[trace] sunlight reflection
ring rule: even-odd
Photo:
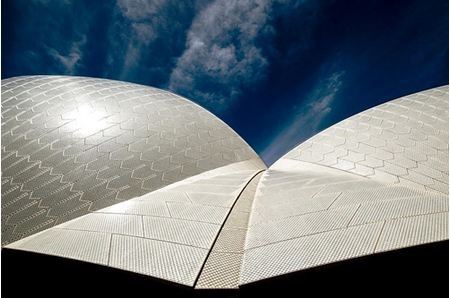
[[[78,109],[74,116],[76,124],[79,128],[78,133],[84,134],[94,133],[103,129],[108,125],[104,122],[105,113],[104,113],[93,108],[89,105],[81,105]]]

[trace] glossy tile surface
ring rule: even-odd
[[[229,127],[209,112],[188,100],[164,90],[123,82],[92,78],[57,76],[28,76],[2,80],[2,145],[1,149],[2,165],[2,246],[84,214],[145,194],[202,172],[236,162],[258,158],[251,148]]]

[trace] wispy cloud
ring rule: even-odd
[[[156,39],[159,33],[157,27],[159,23],[152,21],[159,18],[158,16],[163,8],[169,1],[163,0],[151,1],[121,0],[117,0],[117,6],[119,11],[126,21],[125,23],[116,24],[116,26],[112,32],[113,36],[112,39],[115,39],[119,32],[121,34],[121,42],[125,42],[125,52],[119,54],[123,55],[123,62],[119,76],[121,79],[125,79],[133,69],[137,66],[145,48],[148,45]],[[116,47],[114,51],[122,48],[120,43],[115,43]],[[110,59],[110,61],[114,61],[117,59]]]
[[[157,0],[153,1],[131,0],[117,0],[114,18],[115,22],[111,25],[109,37],[111,48],[108,54],[108,72],[104,75],[117,77],[124,80],[136,80],[147,83],[154,81],[149,76],[160,79],[169,77],[175,59],[183,49],[186,32],[190,25],[198,5],[201,1]]]
[[[80,39],[72,43],[69,50],[67,54],[61,52],[54,48],[47,48],[48,53],[62,70],[64,74],[68,74],[71,75],[75,74],[83,55],[82,49],[86,42],[86,37],[84,34]]]
[[[276,161],[276,160],[295,146],[304,141],[308,138],[317,133],[320,126],[325,117],[332,111],[333,102],[336,98],[342,86],[345,71],[338,71],[333,73],[326,78],[317,82],[308,96],[306,101],[296,113],[294,117],[286,124],[286,128],[280,132],[276,138],[271,143],[261,154],[265,162],[269,165]]]
[[[201,102],[216,110],[237,98],[241,93],[242,89],[264,76],[267,61],[258,44],[258,39],[273,30],[268,23],[271,3],[267,1],[241,0],[216,0],[200,12],[193,21],[187,36],[186,49],[179,59],[170,76],[169,89],[184,94]]]
[[[118,0],[117,5],[121,14],[127,19],[131,26],[126,29],[130,29],[131,39],[135,42],[147,45],[153,41],[161,32],[158,31],[162,21],[168,22],[166,20],[162,20],[161,15],[168,5],[172,5],[172,1],[164,0],[145,1],[137,0]]]

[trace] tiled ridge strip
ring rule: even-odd
[[[233,203],[226,217],[220,227],[220,229],[217,234],[213,242],[201,267],[192,287],[194,290],[196,286],[203,271],[205,266],[216,243],[225,225],[236,204],[240,198],[242,194],[248,186],[258,175],[267,170],[263,169],[265,170],[260,170],[253,175],[247,182],[243,188],[242,188],[237,197]]]

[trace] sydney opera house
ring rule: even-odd
[[[10,294],[55,295],[126,294],[157,295],[218,295],[247,296],[267,294],[285,296],[293,290],[298,296],[337,295],[356,296],[402,294],[448,294],[448,85],[396,99],[362,112],[332,126],[299,145],[268,168],[246,142],[221,120],[189,100],[164,90],[124,82],[84,77],[56,76],[24,76],[2,80],[1,161],[1,203],[2,289]]]

